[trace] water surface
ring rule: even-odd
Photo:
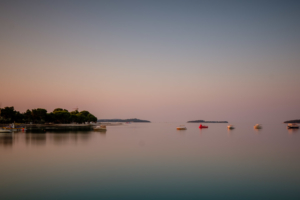
[[[179,123],[133,123],[120,126],[109,126],[107,132],[101,132],[87,131],[38,134],[26,134],[21,132],[13,134],[0,134],[0,191],[1,199],[99,199],[216,199],[300,199],[300,158],[300,132],[296,130],[287,130],[285,124],[263,124],[263,130],[253,130],[253,124],[242,123],[236,125],[236,129],[227,131],[226,124],[208,124],[208,129],[198,130],[199,124],[186,124],[187,130],[175,130]]]

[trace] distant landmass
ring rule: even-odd
[[[204,123],[206,121],[202,120],[196,120],[192,121],[188,121],[187,123]]]
[[[142,120],[135,118],[131,119],[100,119],[96,121],[99,122],[143,122],[150,123],[150,121],[146,120]]]
[[[300,119],[295,119],[297,120],[290,120],[283,122],[286,123],[300,123]]]
[[[186,123],[228,123],[228,121],[211,121],[199,120],[195,120],[193,121],[189,121]]]

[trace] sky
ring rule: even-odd
[[[17,111],[24,112],[28,109],[45,108],[50,112],[57,108],[88,110],[99,119],[125,118],[136,118],[149,120],[153,122],[184,122],[190,120],[226,120],[230,122],[239,122],[248,121],[260,123],[281,122],[292,119],[300,119],[300,3],[296,1],[230,1],[160,0],[162,1],[128,0],[79,1],[6,1],[0,0],[0,100],[2,108],[6,106],[14,106]]]

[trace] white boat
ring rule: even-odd
[[[287,126],[288,129],[298,129],[299,128],[298,124],[294,123],[289,123]]]
[[[254,129],[262,129],[262,128],[261,124],[256,124],[254,127]]]
[[[175,129],[179,130],[186,130],[187,129],[184,125],[181,125]]]
[[[12,131],[8,129],[5,129],[1,128],[0,131],[0,133],[11,133]]]
[[[94,127],[94,130],[105,131],[107,130],[105,125],[102,125]]]
[[[234,129],[236,128],[232,125],[228,125],[227,128],[230,129]]]

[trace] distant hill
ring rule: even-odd
[[[283,122],[286,123],[300,123],[300,119],[295,119],[297,120],[290,120]]]
[[[131,119],[98,119],[97,122],[143,122],[150,123],[150,121],[146,120],[142,120],[135,118]]]
[[[228,121],[205,121],[202,123],[228,123]]]
[[[196,120],[192,121],[188,121],[187,123],[201,123],[206,121],[203,120]]]
[[[186,123],[228,123],[228,121],[211,121],[199,120],[195,120],[193,121],[189,121]]]

